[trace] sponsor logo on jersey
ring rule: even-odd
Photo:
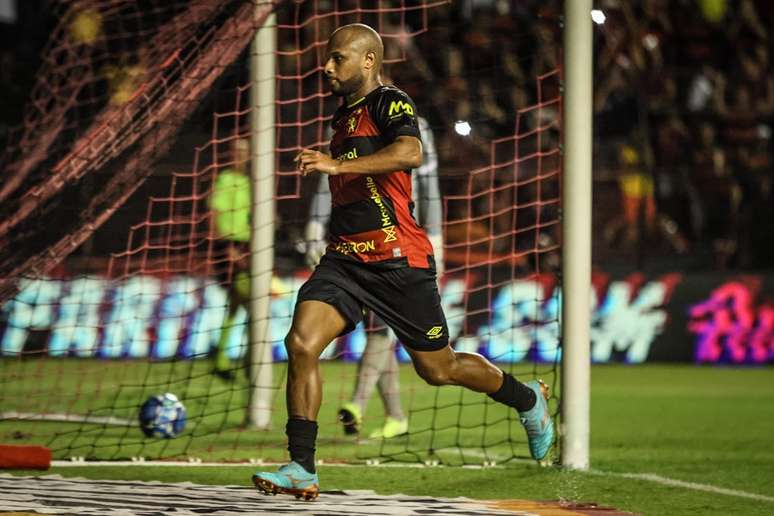
[[[367,240],[369,241],[355,242],[351,241],[339,242],[334,245],[334,250],[342,254],[359,253],[364,253],[375,250],[375,244],[374,240]]]
[[[394,225],[387,227],[383,227],[382,230],[385,234],[386,235],[384,241],[385,242],[391,242],[397,240],[396,231],[396,227]]]
[[[347,121],[347,127],[346,125],[347,132],[348,134],[352,134],[356,130],[357,126],[357,120],[355,116],[351,116]]]
[[[443,336],[443,327],[441,326],[433,326],[431,329],[426,332],[426,336],[430,339],[437,339]]]
[[[344,153],[343,153],[335,158],[333,159],[340,160],[344,160],[344,161],[356,159],[358,158],[357,150],[358,149],[354,148],[353,149]]]
[[[414,115],[413,107],[408,102],[398,101],[392,101],[389,109],[388,116],[399,116],[402,114],[406,114],[413,117]]]
[[[366,185],[370,193],[370,197],[376,205],[379,210],[381,219],[382,231],[386,234],[384,242],[391,242],[397,240],[396,229],[395,225],[374,180],[371,176],[366,176]]]

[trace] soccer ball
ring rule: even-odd
[[[186,423],[186,410],[184,406],[174,394],[166,393],[165,394],[153,396],[147,399],[140,408],[139,417],[140,426],[144,434],[149,437],[173,438],[182,433]]]

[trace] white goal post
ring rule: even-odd
[[[250,388],[247,421],[249,426],[265,429],[271,425],[272,382],[272,344],[269,331],[271,291],[273,264],[275,217],[275,91],[277,20],[275,13],[271,13],[256,34],[251,46],[249,63],[251,80],[250,99],[250,153],[252,193],[251,214],[250,264],[249,343],[248,349]],[[258,2],[256,9],[261,11],[263,2]]]
[[[593,71],[591,0],[564,0],[564,99],[563,128],[564,140],[562,198],[562,282],[562,348],[561,437],[562,465],[569,468],[585,470],[589,468],[590,404],[590,300],[591,278],[591,214],[592,192],[592,111]]]

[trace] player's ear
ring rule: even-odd
[[[376,63],[376,55],[374,51],[369,51],[365,53],[364,57],[364,61],[365,69],[369,70],[373,69]]]

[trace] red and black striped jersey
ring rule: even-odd
[[[387,265],[429,268],[433,253],[432,246],[413,216],[411,170],[397,170],[389,173],[368,175],[360,174],[345,174],[329,177],[332,204],[329,253],[349,257],[359,261]],[[409,96],[394,86],[380,86],[355,103],[340,106],[332,119],[333,135],[330,146],[331,154],[336,159],[349,160],[375,153],[401,136],[420,137],[415,106]]]

